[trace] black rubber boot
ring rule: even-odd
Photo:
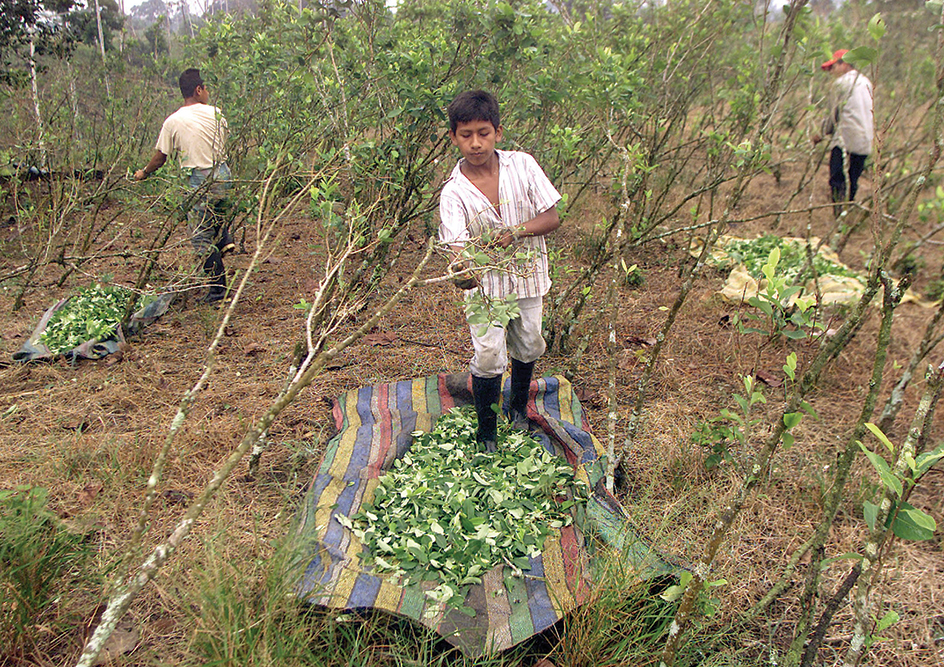
[[[223,227],[220,232],[218,241],[216,246],[222,257],[235,250],[235,245],[232,237],[227,227]]]
[[[202,300],[206,303],[214,303],[224,299],[226,291],[226,283],[225,272],[220,252],[219,250],[215,249],[204,259],[203,270],[210,279],[210,288],[207,294]]]
[[[498,415],[495,408],[500,400],[502,378],[499,376],[491,378],[486,378],[472,375],[472,383],[473,399],[478,422],[476,437],[477,442],[487,451],[496,452],[497,436],[497,421]]]
[[[511,395],[509,405],[509,418],[515,428],[528,430],[527,406],[534,366],[534,362],[525,363],[512,358],[511,382]]]

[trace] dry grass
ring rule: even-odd
[[[132,528],[148,475],[181,395],[198,377],[219,312],[189,301],[178,303],[128,348],[119,361],[5,365],[0,372],[0,486],[37,485],[50,489],[52,509],[97,545],[94,566],[103,572],[115,562]],[[133,607],[129,619],[141,633],[139,645],[126,664],[193,664],[195,590],[211,559],[221,559],[236,568],[266,561],[289,529],[295,507],[318,466],[318,455],[332,428],[328,402],[343,391],[372,383],[464,370],[471,351],[456,293],[447,288],[418,288],[379,327],[397,338],[385,346],[362,341],[343,353],[274,424],[258,476],[249,481],[245,464],[211,504],[194,533]],[[731,405],[731,392],[742,391],[739,375],[762,369],[777,373],[789,348],[774,344],[761,350],[720,321],[737,309],[715,295],[721,279],[713,275],[701,283],[682,313],[653,380],[636,449],[625,453],[627,480],[624,503],[634,518],[664,549],[690,559],[698,556],[716,512],[740,480],[730,465],[706,472],[703,451],[688,438],[698,422]],[[146,543],[162,539],[245,431],[278,392],[290,351],[303,330],[301,316],[291,305],[311,294],[317,273],[310,249],[312,221],[298,217],[287,224],[281,245],[254,277],[221,346],[217,369],[174,446]],[[723,619],[746,608],[771,585],[790,552],[808,536],[817,519],[826,473],[854,423],[869,374],[876,321],[872,320],[833,366],[811,401],[821,419],[804,421],[794,447],[778,456],[765,484],[743,512],[716,563],[714,577],[729,583],[716,590]],[[877,609],[898,611],[902,619],[873,650],[872,664],[912,667],[944,663],[944,561],[939,534],[933,542],[896,544],[887,559]],[[624,418],[634,399],[640,372],[634,339],[655,335],[676,294],[682,250],[671,247],[645,249],[632,259],[646,272],[645,285],[621,294],[618,339],[626,347],[619,373],[619,408]],[[69,636],[45,639],[38,663],[66,664],[78,653],[84,624],[102,599],[99,581],[64,596],[56,613],[76,621],[77,630]],[[595,335],[572,381],[582,393],[591,426],[601,436],[605,431],[607,361],[602,332]],[[40,312],[63,293],[43,286],[30,294],[26,309],[12,314],[12,290],[0,290],[0,339],[7,360],[29,334]],[[827,546],[830,556],[858,549],[865,535],[860,505],[877,487],[863,464],[850,484],[855,496],[844,506]],[[796,590],[789,591],[762,624],[742,636],[726,650],[757,657],[789,635],[796,615]],[[918,306],[905,305],[897,314],[886,384],[897,378],[893,363],[905,364],[931,314]],[[944,474],[931,473],[911,501],[943,523]],[[848,608],[843,608],[830,632],[822,658],[831,665],[844,651],[850,626]],[[576,247],[595,214],[592,209],[572,218],[553,241],[560,247]],[[768,204],[771,183],[758,180],[740,212],[746,216]],[[871,248],[865,230],[853,238],[845,254],[853,265]],[[849,561],[838,561],[824,573],[824,590],[831,591],[849,568]],[[569,359],[549,354],[539,362],[539,372],[569,368]],[[781,224],[782,233],[804,234],[806,217]],[[814,233],[828,234],[828,215],[820,210],[813,217]],[[777,413],[779,389],[766,388],[769,414]],[[904,409],[892,437],[900,439],[910,417]],[[761,222],[737,228],[744,237],[764,229]],[[791,346],[803,360],[813,353],[809,347]],[[408,253],[393,273],[410,270]],[[911,388],[907,404],[913,409],[919,389]],[[237,255],[228,265],[238,269],[246,259]],[[791,187],[787,171],[781,189]],[[943,431],[936,420],[935,442]]]

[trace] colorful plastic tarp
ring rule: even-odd
[[[414,430],[430,431],[437,417],[455,406],[472,402],[469,374],[441,375],[367,387],[345,393],[334,402],[333,410],[338,432],[328,443],[323,461],[309,488],[300,512],[296,536],[311,549],[296,593],[310,603],[338,609],[377,609],[408,617],[436,631],[465,654],[473,657],[502,651],[546,629],[589,599],[594,582],[593,562],[603,549],[617,549],[642,580],[678,572],[678,568],[657,552],[634,529],[614,497],[605,490],[601,444],[590,434],[571,384],[562,377],[548,377],[532,382],[528,414],[547,450],[568,460],[595,491],[585,510],[584,532],[574,524],[551,533],[540,556],[531,559],[531,568],[518,577],[506,577],[506,566],[498,566],[485,575],[482,584],[470,587],[463,604],[476,612],[470,617],[451,607],[439,608],[423,594],[431,583],[405,585],[401,580],[384,579],[365,569],[357,555],[365,547],[334,518],[339,514],[354,515],[372,496],[378,480],[410,446]],[[507,404],[510,383],[506,381],[504,391]]]

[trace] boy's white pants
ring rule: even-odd
[[[513,358],[524,363],[533,362],[543,355],[546,345],[542,335],[543,297],[537,297],[518,299],[520,316],[508,323],[507,328],[492,326],[482,336],[478,335],[479,325],[469,325],[475,353],[470,363],[471,374],[481,377],[494,377],[502,375],[507,367],[509,355]]]

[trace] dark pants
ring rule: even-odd
[[[853,201],[857,192],[858,180],[863,170],[867,155],[849,153],[849,166],[848,170],[849,184],[849,192],[848,201],[846,197],[846,180],[844,170],[843,150],[838,147],[833,147],[830,157],[830,172],[829,183],[833,202]]]
[[[196,255],[203,263],[203,270],[209,278],[210,288],[209,301],[219,300],[225,292],[226,286],[225,269],[222,260],[222,253],[226,246],[231,244],[231,237],[226,226],[230,205],[227,195],[232,186],[230,169],[223,163],[211,169],[193,169],[189,179],[189,185],[192,190],[199,192],[188,213],[192,245]]]
[[[227,219],[231,206],[228,193],[232,186],[232,177],[228,166],[224,163],[212,169],[193,169],[189,179],[190,190],[199,191],[197,198],[191,203],[191,207],[187,213],[190,225],[191,241],[197,257],[204,257],[211,253],[214,248],[223,249],[222,238],[230,239],[226,227]]]

